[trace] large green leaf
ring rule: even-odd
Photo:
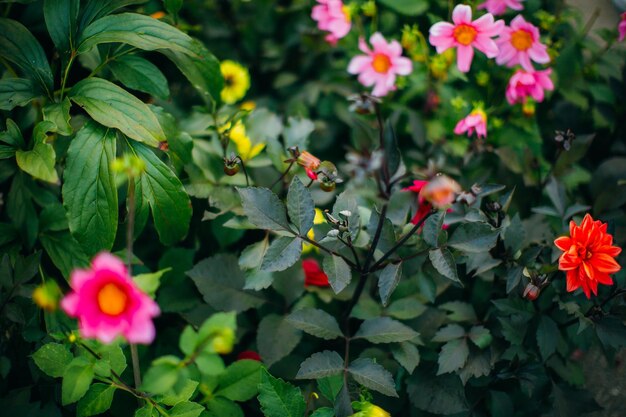
[[[164,100],[168,98],[170,93],[167,80],[158,67],[146,59],[136,55],[126,55],[112,61],[109,66],[115,77],[128,88],[140,91],[155,96]]]
[[[291,353],[301,340],[302,336],[302,332],[292,325],[285,317],[274,314],[271,314],[264,317],[261,321],[257,330],[257,345],[261,356],[268,367],[272,365]]]
[[[186,236],[192,214],[191,202],[182,184],[170,168],[150,149],[144,145],[136,142],[131,144],[135,152],[145,163],[145,170],[137,180],[140,184],[143,199],[148,202],[152,212],[155,226],[161,242],[165,245],[172,245]]]
[[[280,236],[274,240],[265,253],[260,269],[263,271],[283,271],[296,263],[300,258],[302,251],[302,242],[300,238],[296,237],[284,237]]]
[[[42,233],[39,237],[42,245],[46,252],[50,257],[55,266],[59,269],[65,278],[68,279],[72,270],[76,268],[83,268],[89,266],[89,258],[81,246],[73,237],[68,230],[56,232],[48,232]]]
[[[26,27],[16,21],[5,18],[0,18],[0,57],[15,64],[31,79],[37,83],[41,92],[48,96],[52,96],[53,86],[53,76],[45,52],[35,37],[29,31]]]
[[[115,181],[115,176],[111,169],[111,165],[116,155],[116,136],[114,131],[89,121],[77,134],[70,144],[67,155],[67,164],[64,173],[64,184],[62,189],[64,205],[66,209],[71,233],[81,245],[86,253],[90,256],[102,250],[110,250],[114,242],[118,225],[118,196]]]
[[[456,249],[471,253],[487,251],[495,246],[499,231],[493,228],[489,225],[485,223],[473,222],[475,223],[462,223],[455,229],[448,241],[448,245]]]
[[[79,29],[81,30],[94,21],[111,13],[119,9],[130,5],[146,3],[149,0],[89,0],[82,5],[79,21]]]
[[[343,290],[351,281],[351,271],[349,266],[341,257],[334,255],[329,255],[324,258],[323,263],[323,270],[327,275],[332,289],[337,294]]]
[[[97,383],[91,386],[83,398],[77,403],[77,417],[87,417],[103,413],[109,409],[111,405],[116,388],[112,385]]]
[[[301,235],[306,235],[313,226],[313,222],[315,215],[314,203],[310,193],[309,189],[304,186],[297,176],[295,176],[292,181],[287,194],[287,208],[290,220],[297,228]]]
[[[52,377],[62,377],[66,368],[72,360],[73,356],[66,345],[55,343],[47,343],[37,350],[32,356],[35,363],[43,372]]]
[[[437,373],[438,375],[455,371],[463,367],[468,359],[469,353],[469,347],[465,338],[449,340],[447,343],[443,345],[440,353],[438,359],[439,368]]]
[[[80,2],[79,0],[45,0],[43,9],[46,24],[49,34],[58,50],[62,54],[69,54],[71,50],[75,49],[76,45],[77,20]]]
[[[384,343],[401,342],[413,339],[414,337],[419,336],[417,332],[400,322],[387,317],[379,317],[376,318],[365,320],[353,338],[363,338],[373,343]]]
[[[252,360],[239,360],[230,365],[218,378],[218,385],[214,392],[214,395],[224,397],[234,401],[247,401],[257,395],[258,391],[258,386],[260,381],[262,364],[258,361]]]
[[[301,365],[296,377],[298,379],[317,379],[337,374],[344,371],[344,360],[336,351],[325,351],[316,353],[304,361]]]
[[[261,382],[259,385],[259,394],[258,399],[262,409],[263,413],[266,417],[303,417],[306,409],[306,404],[300,388],[294,386],[278,378],[274,378],[265,369],[261,373]]]
[[[452,254],[448,249],[444,248],[438,248],[429,251],[429,258],[435,268],[440,274],[449,279],[456,282],[460,283],[457,270],[456,265],[454,258]]]
[[[128,137],[155,147],[167,140],[157,118],[147,105],[125,90],[110,82],[93,76],[79,82],[70,90],[69,98],[81,107],[95,120],[105,126],[118,129]]]
[[[19,167],[25,172],[38,179],[55,184],[59,182],[58,174],[55,169],[56,155],[55,151],[52,145],[47,142],[47,132],[56,131],[56,125],[48,121],[42,121],[36,125],[32,135],[34,144],[32,149],[28,151],[16,150],[16,160]]]
[[[393,292],[397,286],[401,278],[402,274],[402,263],[396,264],[388,264],[381,272],[378,281],[379,292],[382,304],[386,307],[388,303],[390,297]]]
[[[56,133],[65,136],[69,136],[72,134],[73,130],[70,124],[70,113],[71,103],[67,96],[61,103],[50,103],[45,106],[42,109],[44,120],[52,122],[56,125]]]
[[[542,358],[546,361],[556,350],[559,340],[560,331],[556,323],[549,316],[545,315],[541,317],[537,330],[537,342]]]
[[[17,106],[24,106],[39,95],[30,79],[18,78],[8,78],[6,79],[0,80],[0,110],[11,110]]]
[[[237,188],[242,201],[244,211],[247,216],[249,221],[261,229],[278,230],[291,230],[284,205],[272,191],[266,188],[251,187],[245,188]]]
[[[93,364],[83,357],[77,357],[66,368],[63,375],[62,388],[62,404],[65,405],[73,403],[79,400],[84,396],[88,389],[94,376],[94,369]]]
[[[366,387],[379,392],[387,396],[398,397],[395,387],[395,383],[390,372],[369,358],[359,358],[352,362],[348,368],[348,371],[357,382]]]
[[[344,336],[335,318],[323,310],[311,308],[305,308],[296,311],[289,315],[287,319],[288,322],[295,327],[307,333],[327,340],[330,340]]]

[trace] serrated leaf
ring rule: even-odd
[[[454,339],[443,345],[438,358],[438,364],[439,366],[437,375],[453,372],[462,368],[465,364],[469,355],[469,350],[466,339]]]
[[[355,381],[364,386],[388,396],[394,397],[398,397],[395,387],[395,383],[391,374],[385,368],[368,358],[359,358],[352,362],[348,368],[348,371]]]
[[[351,282],[351,270],[349,266],[340,256],[330,255],[323,258],[323,271],[327,274],[332,290],[337,294],[343,290]]]
[[[288,190],[287,197],[287,208],[290,220],[294,224],[301,235],[306,235],[313,226],[313,222],[315,215],[315,209],[313,200],[310,193],[309,189],[305,187],[297,176],[294,177]]]
[[[442,230],[442,226],[445,218],[445,211],[440,210],[429,216],[424,223],[424,226],[422,232],[422,237],[427,244],[433,247],[439,247],[439,236]]]
[[[388,303],[390,297],[397,286],[402,276],[402,263],[395,264],[391,263],[386,266],[381,272],[378,281],[379,292],[382,304],[386,307]]]
[[[249,187],[247,188],[236,188],[242,201],[244,211],[250,222],[262,229],[291,231],[291,230],[284,205],[272,191],[266,188]]]
[[[302,337],[301,331],[296,328],[283,316],[271,314],[264,317],[260,323],[257,332],[257,345],[261,356],[268,367],[280,360],[293,351],[300,341]]]
[[[558,344],[560,332],[555,322],[549,317],[545,315],[542,315],[537,329],[537,341],[540,353],[545,362],[556,350]]]
[[[168,411],[168,416],[173,417],[197,417],[201,415],[205,409],[202,405],[194,402],[185,401],[177,404],[173,408]]]
[[[221,396],[229,399],[233,401],[247,401],[257,395],[260,381],[262,365],[259,361],[251,360],[239,360],[230,365],[226,369],[218,378],[218,385],[214,392],[215,396]]]
[[[472,305],[468,303],[459,301],[452,301],[440,305],[439,308],[448,312],[447,316],[449,320],[457,322],[468,322],[472,323],[478,321],[476,314]]]
[[[80,357],[77,357],[67,366],[63,374],[62,389],[62,404],[65,405],[73,403],[79,400],[84,396],[88,389],[94,376],[94,369],[92,364],[84,358]]]
[[[407,370],[409,374],[412,374],[415,368],[419,365],[420,361],[420,356],[419,351],[417,347],[411,343],[407,342],[403,342],[392,346],[391,351],[395,359]]]
[[[487,251],[495,246],[499,232],[486,223],[474,222],[470,223],[462,223],[453,232],[448,241],[448,245],[456,249],[471,253],[482,252]]]
[[[43,372],[52,377],[62,377],[66,368],[72,360],[73,356],[66,345],[55,343],[48,343],[39,348],[32,356],[35,363]]]
[[[259,394],[258,398],[263,414],[267,417],[303,417],[306,409],[306,403],[300,389],[278,378],[274,378],[265,369],[261,373],[261,382],[259,385]]]
[[[287,321],[296,328],[314,336],[327,340],[331,340],[343,336],[336,319],[332,316],[324,311],[319,309],[309,308],[304,308],[294,312],[287,317]]]
[[[161,357],[154,361],[144,376],[141,389],[152,394],[163,394],[169,391],[177,382],[179,378],[179,370],[180,370],[178,358],[168,357]]]
[[[239,258],[239,264],[240,268],[244,269],[255,269],[259,267],[269,247],[269,239],[267,235],[263,240],[248,246],[243,250]]]
[[[344,367],[343,358],[338,353],[333,351],[326,350],[314,354],[303,362],[302,363],[296,376],[297,379],[317,379],[334,375],[344,371]]]
[[[455,282],[462,283],[459,279],[454,258],[452,254],[448,249],[444,248],[437,248],[429,251],[429,258],[432,264],[439,273],[445,277]]]
[[[230,400],[223,397],[214,397],[205,403],[207,410],[203,417],[244,417],[244,414],[240,406],[236,403]]]
[[[411,402],[418,408],[433,414],[442,415],[449,415],[458,413],[469,410],[463,385],[457,376],[448,374],[436,377],[425,373],[417,371],[411,378],[407,390]]]
[[[469,337],[475,345],[482,349],[484,349],[490,345],[493,339],[492,335],[488,329],[481,325],[479,326],[475,326],[471,328],[468,334]]]
[[[296,263],[300,258],[302,251],[302,242],[300,238],[296,237],[281,237],[283,236],[277,238],[272,242],[264,256],[260,269],[262,271],[274,272],[275,271],[283,271]]]
[[[388,317],[378,317],[380,318],[369,319],[364,321],[357,332],[353,337],[354,339],[363,338],[373,343],[388,343],[408,341],[419,335],[414,330],[398,321],[392,319]]]
[[[77,405],[77,417],[87,417],[103,413],[109,409],[111,405],[116,388],[111,385],[96,383],[91,386],[83,398],[81,398]]]
[[[439,329],[439,330],[432,339],[432,341],[437,342],[445,342],[463,337],[465,336],[465,330],[460,325],[456,324],[451,324]]]

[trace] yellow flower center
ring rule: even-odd
[[[476,115],[480,116],[483,121],[486,122],[487,120],[487,116],[485,112],[481,109],[476,109],[471,112],[471,115]]]
[[[380,53],[376,53],[378,54],[375,54],[373,59],[372,66],[375,71],[379,73],[386,73],[389,69],[391,66],[391,62],[388,56],[387,55]]]
[[[454,37],[459,44],[466,46],[470,45],[475,39],[477,35],[476,29],[472,26],[464,24],[460,24],[454,29],[453,34]]]
[[[120,314],[126,309],[128,298],[127,294],[117,284],[111,283],[106,283],[100,290],[97,297],[100,310],[105,314],[113,316],[116,316]]]
[[[519,51],[526,51],[531,47],[533,43],[533,39],[531,33],[525,30],[521,29],[516,31],[511,34],[511,43],[513,47]]]

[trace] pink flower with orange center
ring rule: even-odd
[[[538,28],[525,20],[522,15],[517,15],[511,22],[510,27],[505,27],[497,41],[500,51],[495,61],[500,65],[505,65],[512,67],[519,64],[527,71],[533,71],[534,67],[531,61],[541,64],[546,64],[550,62],[550,57],[547,52],[547,47],[540,42],[540,33]]]
[[[494,22],[493,14],[488,13],[473,21],[471,7],[466,5],[458,5],[454,8],[452,16],[453,24],[448,22],[438,22],[430,28],[429,42],[437,48],[437,53],[441,54],[449,48],[457,48],[457,67],[462,72],[468,72],[474,57],[474,47],[482,52],[489,58],[495,58],[498,54],[498,46],[492,38],[499,35],[504,26],[504,22],[500,20]]]
[[[438,175],[422,187],[419,194],[419,197],[431,204],[435,209],[444,209],[449,207],[456,199],[457,195],[461,190],[460,185],[453,179],[445,175]]]
[[[330,33],[325,38],[331,45],[335,45],[338,40],[346,36],[349,32],[351,28],[351,20],[348,7],[344,5],[341,0],[316,0],[319,4],[313,7],[311,16],[313,20],[317,21],[319,29]]]
[[[516,103],[525,103],[529,96],[533,98],[536,102],[543,102],[545,94],[544,90],[554,91],[554,85],[550,77],[552,69],[547,69],[542,71],[533,71],[529,72],[522,70],[516,71],[509,81],[506,91],[506,97],[508,102],[512,105]]]
[[[504,14],[507,10],[507,8],[518,11],[523,10],[524,6],[522,4],[522,0],[486,0],[485,2],[477,6],[477,10],[486,9],[490,13],[494,15],[499,15]]]
[[[612,285],[613,281],[609,274],[617,273],[621,268],[615,259],[621,252],[621,248],[613,245],[613,236],[607,232],[607,224],[594,219],[587,213],[579,226],[572,220],[569,226],[571,236],[563,236],[556,239],[553,243],[564,252],[559,259],[559,269],[566,272],[567,289],[569,293],[581,287],[586,295],[590,299],[590,293],[597,295],[598,284]]]
[[[621,19],[618,25],[619,39],[618,39],[621,43],[626,37],[626,12],[625,12],[621,14]]]
[[[97,255],[93,260],[90,269],[77,269],[72,271],[70,280],[72,291],[61,300],[62,309],[70,316],[78,318],[80,332],[83,337],[97,339],[104,343],[110,343],[118,336],[122,336],[130,343],[150,344],[155,336],[155,329],[152,318],[161,314],[158,305],[147,295],[140,290],[129,275],[124,263],[116,257],[104,252]]]
[[[399,42],[395,40],[387,42],[383,36],[377,32],[370,37],[370,41],[372,48],[371,50],[362,37],[359,41],[359,49],[366,55],[359,55],[353,58],[350,62],[347,71],[351,74],[358,74],[358,79],[361,84],[367,87],[374,86],[372,93],[373,96],[381,97],[396,89],[395,83],[398,75],[408,75],[412,72],[413,68],[411,60],[402,56],[402,48]]]
[[[459,121],[455,127],[454,132],[455,134],[460,135],[467,132],[467,136],[470,137],[475,133],[478,138],[487,138],[487,116],[485,112],[481,109],[474,109],[469,115]]]

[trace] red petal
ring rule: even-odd
[[[605,253],[594,253],[590,259],[590,263],[592,264],[594,268],[601,272],[608,273],[615,273],[621,269],[620,265],[616,262],[614,258],[609,255]]]
[[[567,251],[572,245],[572,241],[570,237],[566,236],[564,236],[557,238],[554,242],[555,246],[564,251]]]

